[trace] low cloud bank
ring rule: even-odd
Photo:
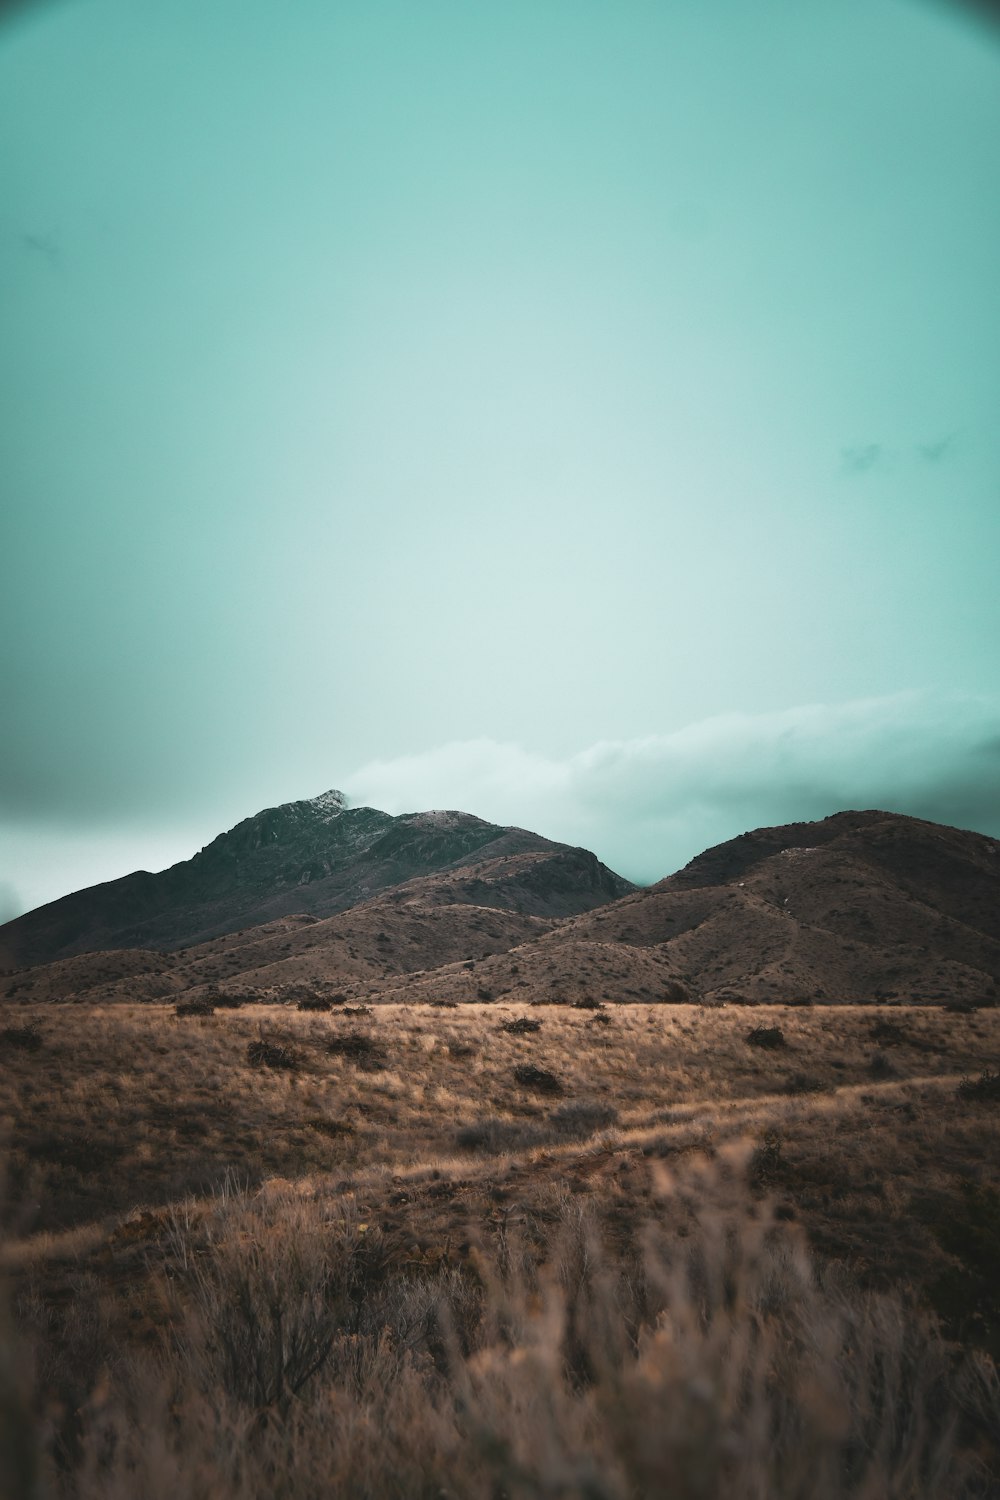
[[[670,734],[599,743],[564,759],[543,756],[513,744],[484,739],[450,743],[420,754],[367,764],[347,779],[343,787],[354,805],[370,804],[394,813],[438,807],[458,808],[501,823],[527,827],[553,838],[591,848],[614,869],[639,883],[649,883],[677,869],[704,848],[757,826],[820,818],[842,809],[879,807],[1000,836],[1000,705],[979,699],[903,694],[836,705],[809,705],[761,715],[730,714],[706,720]]]

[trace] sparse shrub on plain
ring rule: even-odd
[[[321,1134],[334,1138],[347,1136],[355,1134],[355,1127],[350,1121],[323,1116],[319,1116],[307,1119],[303,1123]]]
[[[501,1023],[497,1029],[501,1032],[513,1035],[525,1035],[537,1033],[542,1029],[542,1022],[537,1019],[523,1016],[507,1020]]]
[[[207,999],[194,999],[194,1000],[178,1002],[175,1007],[175,1015],[179,1017],[204,1017],[214,1015],[215,1005]]]
[[[761,1142],[754,1150],[750,1159],[749,1172],[751,1180],[757,1184],[770,1185],[780,1174],[783,1166],[782,1155],[782,1140],[778,1131],[773,1128],[769,1128],[764,1131]]]
[[[376,1070],[383,1067],[387,1056],[385,1047],[369,1034],[357,1031],[330,1034],[324,1041],[325,1050],[332,1055],[342,1056],[356,1062],[360,1066],[369,1070]]]
[[[904,1026],[897,1021],[886,1018],[878,1018],[869,1029],[870,1038],[882,1047],[905,1044],[910,1041],[910,1037]]]
[[[342,1011],[345,1016],[368,1016],[372,1014],[372,1007],[363,1003],[355,1006],[344,1005]]]
[[[258,1039],[249,1043],[246,1050],[247,1062],[254,1067],[268,1067],[274,1069],[295,1070],[299,1065],[299,1058],[293,1049],[284,1043],[272,1040],[261,1034]]]
[[[455,1138],[457,1147],[464,1151],[475,1151],[493,1155],[527,1150],[542,1143],[543,1137],[537,1127],[527,1122],[502,1119],[498,1117],[488,1117],[459,1128]]]
[[[332,1008],[332,1002],[329,998],[318,995],[309,995],[297,1001],[297,1010],[304,1012],[319,1012],[328,1013]]]
[[[957,1092],[959,1097],[965,1101],[995,1103],[1000,1103],[1000,1075],[986,1066],[976,1080],[965,1076],[959,1084]]]
[[[762,1024],[757,1024],[746,1034],[746,1041],[750,1044],[761,1048],[774,1050],[786,1047],[787,1043],[783,1030],[780,1026],[766,1026]]]
[[[608,1129],[617,1123],[618,1111],[614,1106],[599,1101],[573,1100],[559,1106],[549,1115],[549,1121],[559,1134],[574,1139],[584,1139],[598,1131]]]
[[[884,1051],[878,1050],[872,1054],[869,1064],[869,1070],[873,1078],[884,1080],[898,1076],[898,1071],[891,1057]]]
[[[542,1093],[555,1094],[562,1092],[563,1085],[557,1076],[550,1070],[531,1064],[522,1064],[516,1066],[513,1070],[514,1077],[520,1085]]]
[[[0,1048],[7,1048],[28,1051],[38,1051],[42,1046],[42,1035],[36,1023],[32,1022],[22,1026],[9,1026],[0,1030]]]
[[[797,1072],[790,1076],[784,1086],[784,1091],[791,1095],[807,1095],[822,1092],[823,1084],[816,1078],[808,1074]]]

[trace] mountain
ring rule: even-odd
[[[664,881],[553,925],[530,941],[479,960],[372,982],[371,991],[396,1000],[438,998],[467,1001],[487,992],[493,999],[655,1001],[695,998],[711,1003],[930,1001],[995,1003],[1000,982],[1000,842],[981,835],[881,811],[842,812],[822,821],[759,829],[707,850]]]
[[[699,998],[708,1003],[915,1001],[995,1003],[1000,983],[1000,842],[981,835],[882,811],[843,812],[818,822],[757,829],[710,849],[654,886],[636,890],[589,854],[455,811],[393,816],[371,809],[348,809],[336,793],[260,813],[220,837],[194,858],[158,875],[139,874],[66,897],[0,929],[19,962],[41,965],[0,984],[7,996],[42,999],[84,994],[96,1001],[169,998],[213,989],[262,998],[293,998],[303,988],[361,999],[657,1002]]]
[[[897,814],[870,810],[841,812],[821,821],[754,830],[706,851],[675,874],[604,909],[580,916],[559,929],[558,943],[594,941],[660,951],[712,1001],[917,999],[972,1000],[995,995],[1000,977],[1000,842],[989,837]]]
[[[139,872],[61,898],[0,927],[0,952],[7,967],[41,964],[99,950],[188,948],[231,933],[297,915],[324,919],[416,880],[438,877],[434,891],[420,893],[434,904],[472,903],[540,917],[564,917],[614,899],[634,888],[586,851],[556,843],[524,830],[501,827],[465,813],[441,810],[394,817],[372,808],[348,808],[341,792],[331,792],[264,810],[222,834],[192,858],[159,873]]]

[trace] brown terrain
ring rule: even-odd
[[[94,942],[117,930],[122,881],[69,899],[76,935],[58,902],[13,924],[18,942],[73,945],[77,951],[2,976],[0,1102],[8,1162],[0,1267],[8,1272],[15,1330],[0,1346],[0,1491],[22,1500],[173,1500],[180,1496],[305,1500],[334,1492],[381,1500],[618,1500],[897,1496],[992,1500],[1000,1493],[1000,1006],[1000,844],[982,836],[876,811],[749,833],[710,850],[650,889],[634,890],[586,853],[452,813],[373,818],[350,863],[332,800],[318,799],[333,847],[326,855],[308,803],[240,824],[238,875],[221,878],[211,918],[178,874],[132,936],[172,923],[177,944],[89,949],[81,912],[102,909]],[[306,821],[320,875],[267,892],[266,870],[295,868]]]
[[[215,994],[253,1000],[299,999],[302,988],[369,1000],[644,1001],[694,999],[707,1003],[975,1002],[995,999],[1000,978],[1000,843],[985,836],[878,811],[841,813],[820,822],[757,830],[705,852],[677,873],[646,889],[632,888],[588,853],[456,813],[415,814],[396,820],[364,808],[365,837],[350,832],[351,810],[313,816],[307,841],[315,870],[337,865],[337,875],[302,878],[303,825],[313,804],[296,803],[249,820],[188,862],[158,876],[137,875],[67,897],[0,928],[7,952],[50,950],[73,914],[75,955],[12,970],[0,979],[0,998],[44,1000],[86,996],[93,1003]],[[212,907],[221,935],[156,951],[130,938],[169,926],[175,935],[209,920],[191,896],[207,853],[223,850],[239,878]],[[112,921],[102,915],[89,942],[82,924],[87,910],[120,910],[121,890],[131,881],[164,881],[161,914],[129,929],[130,941],[100,952]],[[255,912],[300,903],[279,917],[244,925],[252,894]],[[268,896],[267,872],[278,866],[300,873]],[[227,840],[248,853],[232,860]],[[284,844],[274,830],[293,829]],[[335,899],[341,909],[319,916]]]

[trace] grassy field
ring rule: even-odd
[[[484,1003],[449,1007],[388,1004],[315,1013],[262,1005],[180,1017],[168,1005],[18,1005],[0,1030],[0,1106],[8,1161],[3,1253],[13,1319],[0,1389],[8,1429],[7,1492],[14,1496],[382,1496],[527,1497],[996,1495],[1000,1426],[994,1359],[1000,1354],[999,1011],[895,1007],[616,1005],[597,1009]]]

